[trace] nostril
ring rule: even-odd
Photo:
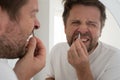
[[[34,27],[36,29],[40,28],[40,24],[38,20],[36,19],[35,18]]]
[[[37,29],[41,26],[35,26],[34,25],[35,29]]]

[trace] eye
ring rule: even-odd
[[[31,17],[34,18],[35,18],[38,12],[38,9],[32,9],[31,12]]]
[[[80,21],[72,21],[72,25],[75,26],[76,26],[80,25]]]
[[[35,12],[31,12],[31,16],[32,18],[36,18],[37,12],[33,11]]]
[[[96,27],[96,24],[90,23],[89,25],[92,27]]]
[[[97,23],[95,22],[87,22],[87,25],[90,27],[97,27]]]

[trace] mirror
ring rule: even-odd
[[[119,11],[120,7],[120,0],[98,0],[101,1],[103,3],[112,14],[116,20],[120,28],[120,9]]]
[[[100,0],[106,7],[107,8],[106,11],[107,18],[105,24],[104,28],[102,32],[102,34],[100,38],[100,41],[104,42],[118,48],[120,48],[120,41],[119,43],[120,37],[118,37],[120,34],[120,11],[117,9],[120,9],[120,0]],[[53,46],[54,45],[60,42],[66,42],[66,37],[64,33],[64,26],[62,21],[62,17],[61,17],[63,10],[63,6],[62,2],[61,4],[62,0],[55,0],[55,3],[57,4],[53,4],[57,7],[55,7],[55,11],[53,12],[55,12],[54,19],[54,35],[53,33],[54,37],[54,41],[53,44],[54,42]]]

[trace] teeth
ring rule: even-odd
[[[80,39],[84,42],[88,40],[89,39]]]

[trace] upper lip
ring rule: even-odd
[[[88,41],[90,39],[88,38],[81,38],[81,41],[84,42]]]
[[[83,42],[86,38],[86,40],[90,40],[89,37],[85,36],[81,36],[80,38]],[[77,36],[75,36],[74,39],[74,41],[79,37]]]

